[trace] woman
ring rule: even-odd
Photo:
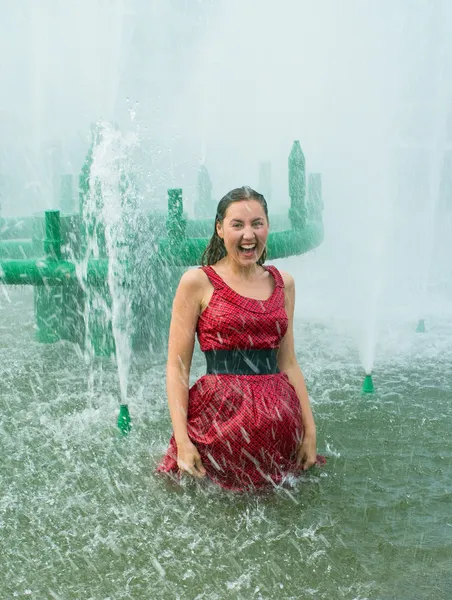
[[[267,203],[262,195],[247,187],[233,189],[218,204],[214,233],[203,256],[203,267],[186,272],[182,277],[175,296],[169,336],[167,371],[167,391],[173,431],[168,451],[158,468],[160,472],[176,473],[186,472],[197,478],[208,477],[225,488],[239,490],[265,487],[281,483],[286,476],[307,469],[322,458],[316,456],[316,429],[303,376],[295,356],[293,332],[293,320],[295,291],[293,278],[272,266],[264,267],[269,226]],[[207,373],[189,389],[189,375],[196,333],[207,362]]]

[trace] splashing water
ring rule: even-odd
[[[138,195],[132,180],[133,167],[130,156],[138,144],[138,136],[133,133],[124,136],[107,122],[100,122],[96,129],[97,143],[94,144],[90,177],[90,192],[87,199],[84,216],[91,234],[84,263],[85,289],[88,295],[85,318],[87,346],[92,356],[93,350],[90,334],[91,325],[107,328],[111,324],[119,381],[121,403],[126,404],[132,349],[133,318],[132,309],[132,274],[130,245],[133,233],[137,229],[138,211]],[[86,284],[88,258],[92,255],[98,258],[101,254],[102,240],[105,253],[108,258],[108,287],[111,298],[111,305],[101,290],[89,288]],[[91,311],[99,313],[92,318]]]

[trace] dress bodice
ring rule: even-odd
[[[274,278],[275,286],[271,296],[266,300],[257,300],[240,295],[227,285],[211,266],[201,267],[208,277],[215,289],[208,305],[198,319],[197,332],[199,343],[202,351],[221,349],[226,350],[237,348],[242,349],[251,349],[278,348],[281,340],[287,331],[288,320],[285,308],[284,281],[277,268],[273,266],[264,267]]]

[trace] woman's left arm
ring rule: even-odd
[[[308,394],[303,374],[299,366],[295,355],[293,325],[295,301],[295,283],[292,276],[282,272],[285,285],[285,307],[288,319],[288,328],[284,337],[281,342],[277,357],[279,370],[287,374],[290,382],[294,388],[300,401],[303,423],[303,434],[298,453],[298,463],[305,469],[307,469],[316,463],[316,429]]]

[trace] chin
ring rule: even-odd
[[[240,263],[248,265],[257,263],[257,262],[259,259],[259,257],[255,255],[256,256],[249,257],[245,257],[239,256],[239,261]]]

